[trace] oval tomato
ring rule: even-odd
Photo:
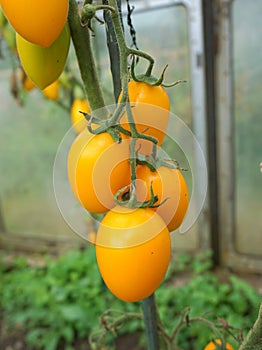
[[[30,42],[45,47],[49,47],[58,37],[62,31],[67,20],[68,8],[68,0],[39,0],[35,1],[27,0],[1,0],[1,4],[4,12],[10,23],[18,34]]]
[[[164,203],[157,208],[154,208],[157,212],[164,220],[170,232],[177,229],[181,224],[185,216],[188,206],[188,188],[182,173],[177,169],[172,169],[161,165],[156,171],[152,171],[145,165],[137,166],[137,174],[136,187],[137,199],[140,201],[150,200],[150,189],[151,183],[155,195],[159,196],[156,205],[166,199]]]
[[[128,85],[129,100],[131,105],[134,121],[139,132],[155,137],[158,141],[158,145],[162,144],[168,124],[170,109],[170,103],[168,95],[164,88],[161,85],[157,86],[150,86],[149,84],[142,82],[138,82],[131,80]],[[152,149],[152,142],[143,140],[137,140],[137,144],[140,153],[147,154],[151,153]],[[130,128],[127,122],[127,116],[125,113],[121,119],[121,123],[125,129],[130,130]],[[119,100],[120,101],[122,95],[120,95]]]
[[[204,349],[205,350],[216,350],[216,349],[218,350],[219,349],[213,341],[212,341],[208,343]],[[231,344],[227,343],[226,344],[226,350],[234,350],[234,349]],[[221,345],[221,341],[220,339],[216,339],[215,341],[216,343]]]
[[[70,32],[68,24],[66,24],[61,34],[50,47],[46,48],[31,43],[22,38],[19,34],[16,34],[17,50],[23,67],[26,73],[35,84],[41,89],[43,89],[51,84],[58,79],[64,68],[66,61],[69,49],[70,43]]]
[[[87,100],[83,99],[75,98],[72,104],[70,112],[71,118],[71,122],[76,133],[79,134],[87,125],[87,121],[84,116],[81,112],[90,113],[90,107]]]
[[[48,86],[42,91],[44,95],[47,99],[56,100],[58,99],[59,93],[59,81],[57,80],[52,83],[52,84]]]
[[[29,92],[35,88],[35,85],[30,78],[26,75],[24,71],[22,69],[21,74],[21,80],[23,88],[25,91]]]
[[[159,286],[163,280],[169,264],[171,253],[171,245],[169,232],[164,222],[159,215],[149,208],[143,208],[131,209],[124,207],[117,206],[105,215],[99,227],[96,239],[96,255],[98,264],[103,280],[112,293],[120,299],[129,302],[133,302],[144,299],[152,294]]]
[[[121,143],[116,143],[108,133],[103,133],[90,137],[87,128],[77,136],[70,149],[68,156],[68,177],[71,188],[75,196],[82,206],[91,212],[97,213],[101,213],[111,209],[114,205],[114,196],[119,189],[129,184],[130,180],[129,151],[130,140],[124,135]]]

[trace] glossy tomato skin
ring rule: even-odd
[[[164,222],[159,215],[149,208],[132,209],[116,206],[114,209],[108,212],[102,221],[97,233],[96,242],[96,255],[98,264],[103,280],[111,292],[118,298],[127,302],[135,302],[146,298],[152,294],[159,286],[164,278],[169,264],[171,253],[171,245],[169,232]]]
[[[204,349],[205,350],[218,350],[218,348],[214,343],[213,341],[212,341],[208,343]],[[234,350],[234,349],[231,344],[227,343],[226,344],[226,350]],[[217,342],[215,343],[221,344],[221,340],[219,339],[214,340]]]
[[[71,188],[75,196],[84,208],[93,213],[102,213],[110,209],[114,206],[114,196],[119,189],[129,184],[130,180],[129,151],[130,140],[124,135],[121,143],[116,143],[109,134],[105,132],[97,135],[91,136],[87,129],[86,129],[78,135],[71,146],[68,156],[68,177]]]
[[[172,231],[178,228],[181,224],[185,216],[188,207],[189,197],[187,185],[185,180],[180,170],[176,169],[172,169],[165,166],[161,166],[155,171],[151,171],[147,166],[143,165],[137,167],[137,183],[136,187],[137,191],[137,199],[140,201],[144,201],[150,199],[150,187],[152,182],[153,193],[158,196],[158,200],[155,204],[160,204],[163,200],[167,199],[166,202],[155,209],[159,215],[163,218],[168,227],[169,231]]]
[[[71,106],[70,114],[71,118],[71,122],[74,129],[77,134],[79,134],[87,125],[87,121],[84,116],[81,112],[90,113],[90,107],[88,101],[84,99],[75,98]]]
[[[31,80],[42,90],[57,80],[62,72],[64,68],[66,61],[69,49],[70,43],[70,32],[68,24],[66,24],[61,34],[50,47],[46,48],[31,43],[22,38],[18,33],[16,36],[17,48],[20,60],[24,70]]]
[[[138,82],[131,80],[128,85],[129,100],[132,108],[133,117],[139,132],[155,137],[158,141],[158,145],[162,144],[168,124],[170,111],[170,103],[168,95],[165,89],[161,85],[157,86],[150,86],[149,84],[142,82]],[[152,144],[150,141],[138,140],[137,144],[140,153],[147,154],[151,153],[152,149]],[[127,122],[127,116],[125,113],[121,119],[121,123],[127,130],[131,130]],[[120,95],[119,100],[120,102],[122,94]]]
[[[58,37],[62,31],[66,22],[68,13],[68,7],[69,5],[68,0],[39,0],[35,1],[29,0],[1,0],[1,4],[4,12],[10,23],[18,34],[30,42],[45,47],[49,47]]]

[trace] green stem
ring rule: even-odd
[[[159,345],[158,330],[158,321],[157,309],[154,294],[152,294],[152,295],[142,301],[142,308],[144,316],[144,320],[148,345],[148,350],[158,350],[160,349]]]
[[[131,141],[130,154],[130,159],[129,159],[131,171],[131,185],[132,183],[130,194],[129,206],[131,206],[131,207],[137,202],[136,189],[136,160],[135,156],[136,152],[135,153],[136,145],[136,139],[134,138],[133,137]]]
[[[126,45],[122,26],[121,22],[120,17],[117,11],[111,13],[112,21],[114,28],[119,49],[120,63],[120,76],[122,88],[122,96],[119,109],[125,107],[127,111],[128,121],[130,125],[131,136],[132,138],[130,152],[131,181],[134,187],[131,194],[131,204],[136,200],[135,185],[136,175],[136,171],[135,154],[137,135],[136,127],[134,123],[134,119],[132,114],[128,96],[128,64],[127,59],[129,55],[129,51]],[[109,4],[117,9],[117,4],[116,0],[109,0]]]
[[[111,12],[115,12],[115,8],[111,6],[105,5],[98,5],[94,6],[95,11],[100,10],[110,10]]]
[[[126,45],[122,26],[118,11],[115,12],[111,12],[111,15],[114,28],[116,36],[117,43],[119,48],[120,64],[120,78],[122,82],[122,95],[121,102],[126,103],[128,100],[128,67],[127,58],[129,54],[129,51]],[[109,6],[111,6],[117,9],[117,4],[116,0],[109,0]]]
[[[145,59],[149,61],[149,65],[145,75],[148,77],[151,76],[152,70],[153,70],[154,62],[154,58],[150,55],[147,53],[143,51],[131,48],[128,48],[129,55],[134,55]]]
[[[111,125],[118,123],[125,109],[126,111],[128,122],[130,129],[131,138],[132,138],[130,149],[130,161],[131,175],[130,198],[128,202],[128,206],[135,207],[142,204],[137,202],[136,191],[136,143],[138,138],[141,138],[149,140],[155,144],[158,142],[156,138],[138,132],[137,129],[132,112],[131,106],[129,102],[128,89],[129,76],[128,63],[128,56],[131,54],[140,56],[145,58],[149,60],[150,66],[154,64],[154,59],[149,55],[143,52],[129,48],[126,44],[122,25],[118,10],[114,12],[111,12],[112,23],[113,25],[119,50],[120,70],[120,75],[122,90],[122,95],[120,103],[119,103],[115,112],[110,121]],[[117,2],[116,0],[109,0],[108,2],[111,7],[118,9]],[[149,205],[151,202],[155,202],[155,197],[152,192],[151,201],[143,204]]]
[[[84,87],[91,110],[94,111],[105,106],[105,104],[100,85],[99,83],[97,71],[92,49],[91,45],[90,36],[89,30],[81,25],[77,5],[75,0],[69,0],[69,9],[68,22],[70,27],[71,35],[75,50],[83,83]]]
[[[119,96],[121,92],[120,68],[119,48],[116,40],[116,36],[114,30],[111,16],[110,11],[104,11],[103,17],[106,24],[106,30],[107,44],[110,61],[110,68],[112,76],[113,84],[113,88],[115,100],[116,104],[118,102]],[[121,0],[117,0],[118,9],[120,18],[122,23]],[[102,0],[103,4],[108,4],[108,0]]]

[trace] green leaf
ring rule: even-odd
[[[73,322],[76,321],[80,320],[82,321],[89,317],[81,307],[81,306],[76,304],[74,305],[65,305],[61,306],[60,311],[61,317],[62,317],[67,321]]]

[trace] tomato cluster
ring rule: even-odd
[[[16,44],[12,44],[16,48],[22,65],[24,70],[33,83],[42,90],[56,81],[62,72],[64,68],[69,49],[70,41],[70,34],[69,27],[67,23],[68,7],[68,0],[56,0],[58,1],[46,0],[33,1],[27,0],[1,0],[1,5],[5,15],[15,32],[16,40]]]
[[[152,150],[152,141],[148,141],[148,147],[144,145],[145,139],[137,138],[139,144],[136,154],[136,179],[133,183],[136,195],[136,205],[131,205],[131,187],[130,147],[133,139],[128,133],[130,129],[125,112],[121,118],[119,125],[125,129],[127,133],[122,129],[117,131],[118,139],[114,140],[112,133],[106,131],[93,135],[86,126],[87,122],[82,120],[81,128],[76,128],[76,121],[84,116],[78,111],[89,112],[89,107],[87,103],[76,99],[72,106],[72,120],[75,130],[78,134],[72,144],[68,154],[68,178],[70,186],[75,197],[82,206],[91,213],[105,213],[104,217],[100,223],[96,239],[96,252],[98,265],[102,276],[106,284],[113,294],[125,301],[136,301],[146,298],[155,291],[162,281],[167,270],[171,254],[170,232],[180,226],[187,210],[188,204],[188,189],[184,178],[180,170],[163,164],[152,169],[147,162],[139,162],[139,156],[147,158]],[[155,137],[161,145],[167,128],[170,106],[168,97],[163,87],[159,86],[150,86],[145,83],[135,82],[131,80],[128,86],[129,96],[137,132]],[[155,199],[153,205],[149,204],[152,193]]]

